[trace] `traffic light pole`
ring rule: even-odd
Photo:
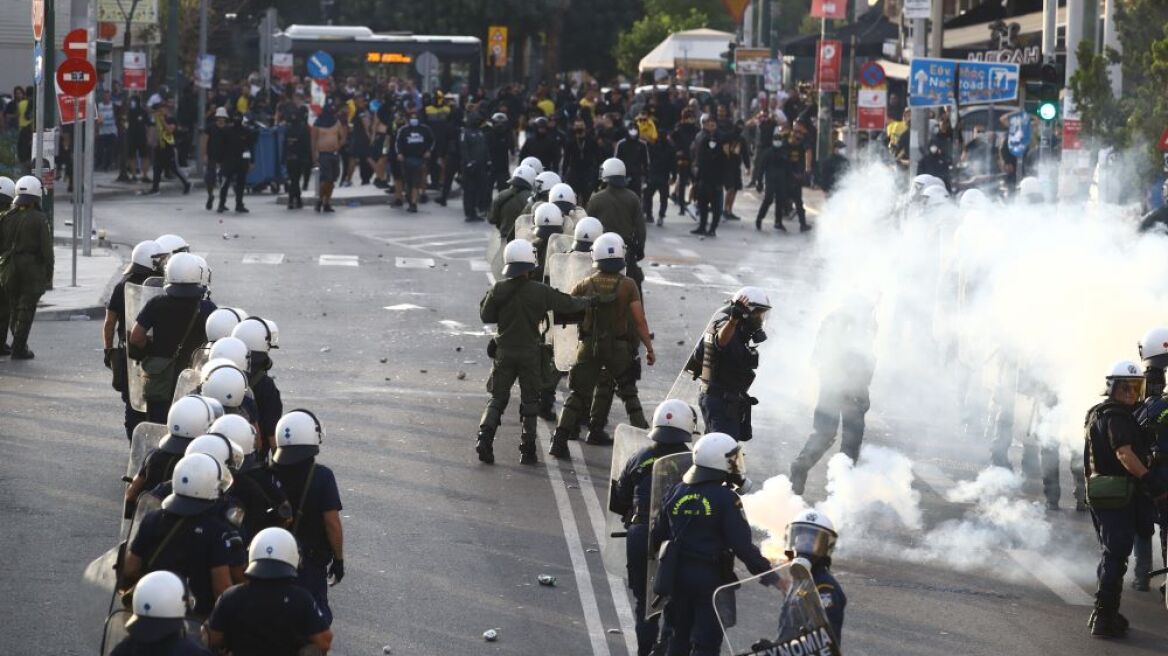
[[[81,227],[82,231],[82,255],[92,256],[93,210],[96,116],[96,89],[84,101],[87,106],[85,126],[83,161],[83,188]],[[88,60],[96,67],[97,63],[96,48],[97,29],[95,0],[89,0],[87,20],[88,50]]]

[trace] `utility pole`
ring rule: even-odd
[[[177,98],[179,87],[178,56],[179,26],[179,0],[168,0],[168,11],[166,48],[165,52],[166,62],[166,78],[172,94]]]
[[[82,255],[92,256],[93,212],[96,121],[97,105],[96,101],[99,90],[95,89],[86,100],[87,108],[85,126],[84,145],[81,230],[82,228]],[[88,42],[88,61],[96,67],[96,41],[97,37],[96,4],[95,0],[88,0],[86,22]]]
[[[202,176],[204,169],[204,146],[202,137],[206,127],[206,102],[207,90],[200,87],[196,81],[195,89],[197,96],[197,135],[195,135],[196,163],[195,168],[198,175]],[[198,66],[207,50],[208,14],[208,0],[200,0],[199,13],[198,57],[195,65]]]
[[[43,133],[48,132],[57,122],[56,109],[55,74],[56,68],[55,21],[55,2],[49,0],[44,3],[44,26],[42,43],[44,60],[44,64],[40,96],[36,98],[38,123],[41,133],[38,143],[35,162],[33,166],[34,175],[44,182],[45,174],[43,147]],[[42,209],[49,218],[51,228],[55,228],[53,194],[49,185],[44,185],[44,193],[42,199]]]
[[[910,176],[915,176],[921,156],[921,149],[928,139],[928,110],[923,108],[915,107],[911,111],[910,154]],[[924,57],[926,53],[926,19],[912,19],[912,30],[913,58]]]

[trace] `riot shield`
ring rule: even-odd
[[[591,256],[586,253],[569,252],[548,254],[545,270],[550,285],[557,290],[570,294],[573,288],[592,273],[592,265]],[[563,317],[553,317],[552,327],[548,332],[548,341],[553,345],[555,364],[558,371],[567,372],[575,362],[579,339],[578,324],[564,321]]]
[[[839,656],[841,652],[838,640],[824,611],[815,582],[810,573],[801,563],[786,563],[768,572],[720,587],[714,593],[713,603],[724,638],[724,651],[735,656],[777,656],[781,654],[810,654]],[[759,579],[772,573],[778,577],[778,586],[760,585]]]
[[[127,545],[132,545],[137,535],[142,522],[147,515],[153,512],[161,509],[163,498],[156,493],[160,490],[156,487],[155,490],[147,490],[142,492],[138,497],[134,515],[128,528],[126,536]]]
[[[621,577],[626,576],[626,551],[624,515],[626,511],[615,498],[617,483],[629,460],[639,452],[651,446],[653,442],[648,438],[648,431],[623,423],[618,425],[615,432],[610,471],[609,492],[606,519],[605,541],[602,555],[606,570],[610,575]]]
[[[194,350],[192,353],[189,369],[197,371],[201,369],[204,364],[210,359],[210,351],[212,344],[209,342]]]
[[[574,235],[574,231],[577,224],[580,220],[588,216],[585,209],[578,206],[564,214],[563,232],[568,235]]]
[[[701,389],[701,381],[683,366],[683,369],[676,378],[668,393],[666,398],[683,400],[695,408],[699,407],[699,397]],[[694,354],[704,338],[706,331],[715,320],[728,313],[728,307],[722,307],[715,311],[707,322],[703,325],[701,333],[694,339],[686,356],[688,361],[690,354]],[[705,429],[700,411],[698,417],[698,433],[704,433]]]
[[[103,656],[109,656],[116,647],[129,636],[124,624],[132,617],[131,611],[123,608],[119,608],[111,613],[107,618],[105,623],[100,653]]]
[[[553,234],[548,238],[548,244],[546,254],[549,256],[556,253],[569,253],[573,251],[575,242],[575,238],[573,233],[566,230],[564,232]]]
[[[127,333],[131,331],[137,317],[149,300],[163,294],[163,279],[159,277],[152,277],[145,280],[142,285],[128,283],[124,285],[124,296],[126,316],[126,327]],[[147,410],[145,395],[145,374],[141,367],[139,362],[127,357],[128,393],[132,408],[142,413]]]
[[[675,486],[681,482],[683,476],[693,463],[692,453],[687,452],[670,455],[660,458],[654,463],[649,512],[649,525],[652,529],[656,522],[664,501]],[[658,564],[656,551],[649,549],[646,583],[646,600],[646,615],[651,618],[663,611],[663,600],[658,600],[653,590],[653,583],[657,573]]]
[[[192,367],[181,372],[178,378],[172,403],[183,397],[196,391],[199,386],[202,382],[201,370]]]
[[[126,472],[126,476],[132,479],[137,474],[145,460],[147,454],[158,447],[161,440],[167,433],[166,425],[148,422],[142,422],[135,427],[131,441],[130,454]]]
[[[497,230],[492,229],[489,236],[486,254],[486,259],[491,271],[496,279],[500,279],[502,275],[504,249],[505,245],[500,234]]]
[[[514,239],[524,239],[534,244],[536,237],[536,230],[534,222],[534,214],[526,213],[518,216],[515,221],[514,230]]]

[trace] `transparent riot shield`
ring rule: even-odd
[[[534,244],[536,237],[536,228],[534,222],[534,216],[531,214],[522,214],[516,218],[514,229],[515,239],[524,239]]]
[[[103,656],[109,656],[116,647],[129,636],[125,626],[126,622],[129,620],[132,614],[128,609],[120,608],[111,613],[107,618],[105,623],[100,653]]]
[[[497,230],[492,229],[489,234],[486,255],[486,259],[491,271],[497,280],[501,278],[502,274],[504,249],[505,245],[500,234]]]
[[[720,587],[714,593],[714,606],[724,638],[723,652],[736,656],[776,656],[792,654],[841,656],[841,649],[822,605],[816,585],[809,571],[800,563],[786,563],[768,572]],[[774,574],[777,578],[777,585],[760,585],[760,578]]]
[[[166,434],[167,430],[165,425],[147,422],[142,422],[136,427],[132,435],[131,446],[126,472],[126,480],[131,480],[139,472],[148,454],[157,448],[161,440]],[[132,528],[131,520],[123,519],[120,534],[123,538],[127,536]],[[143,491],[142,496],[147,494]]]
[[[618,425],[614,434],[610,471],[608,505],[606,519],[605,541],[602,554],[607,573],[623,578],[626,574],[626,529],[624,521],[625,516],[631,513],[631,508],[624,508],[622,502],[616,498],[617,483],[630,459],[639,452],[651,446],[653,442],[648,438],[648,431],[623,423]]]
[[[126,327],[127,333],[132,329],[137,317],[149,300],[163,294],[163,279],[159,277],[152,277],[147,279],[140,285],[127,283],[124,287],[124,296],[126,316]],[[128,393],[132,408],[142,413],[147,410],[145,395],[145,374],[141,367],[139,362],[127,357]]]
[[[557,253],[572,253],[575,242],[574,234],[566,230],[561,233],[552,234],[548,239],[548,244],[546,252],[547,256]]]
[[[557,290],[570,294],[577,284],[592,274],[591,256],[586,253],[571,252],[548,254],[545,270],[550,285]],[[567,321],[567,317],[553,316],[551,328],[548,332],[548,341],[553,345],[555,364],[558,371],[567,372],[575,362],[579,339],[578,324]]]
[[[178,378],[172,403],[183,397],[196,391],[199,386],[202,382],[202,377],[200,369],[190,368],[182,371]]]
[[[681,482],[683,476],[693,463],[692,454],[687,452],[666,456],[658,459],[654,464],[650,499],[649,522],[651,529],[655,525],[665,499],[677,484]],[[664,606],[663,601],[657,598],[653,590],[653,585],[658,569],[657,553],[651,548],[648,555],[648,562],[646,582],[646,616],[652,617],[662,612]]]
[[[160,510],[163,499],[160,495],[161,491],[158,487],[153,490],[143,491],[138,497],[135,509],[135,512],[130,524],[126,535],[127,545],[132,545],[137,535],[142,522],[149,513]]]
[[[563,233],[573,237],[575,228],[579,221],[587,216],[586,209],[577,206],[564,215]]]
[[[197,371],[201,369],[204,364],[210,359],[210,353],[211,343],[209,342],[194,350],[191,357],[189,368]]]

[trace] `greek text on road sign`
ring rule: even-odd
[[[957,104],[966,105],[1006,102],[1017,99],[1020,67],[1016,64],[923,58],[917,58],[911,61],[909,77],[909,104],[913,107],[931,107]]]

